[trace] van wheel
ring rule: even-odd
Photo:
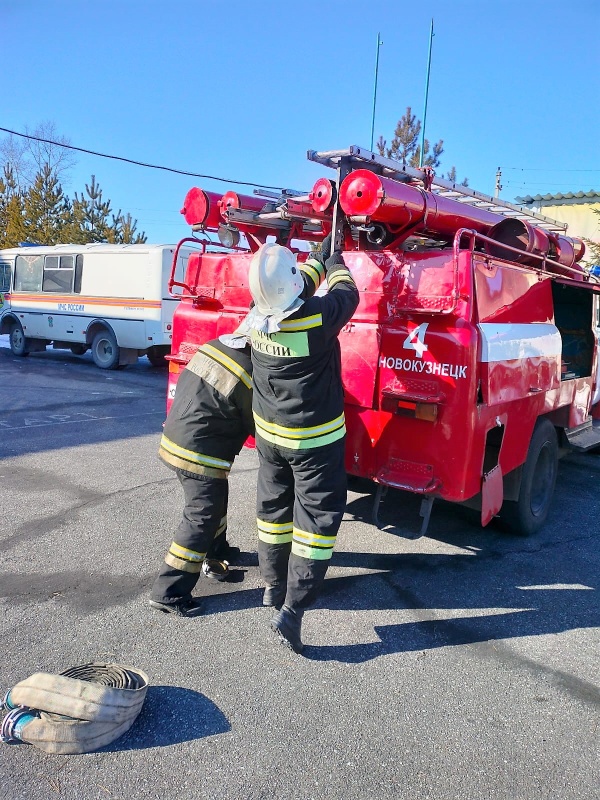
[[[549,420],[539,420],[534,429],[522,473],[519,497],[518,501],[504,501],[500,516],[514,533],[527,536],[537,533],[544,525],[548,515],[552,500],[558,469],[558,443],[555,429]]]
[[[165,367],[168,363],[164,357],[169,353],[170,349],[169,347],[162,347],[156,346],[148,349],[147,354],[148,359],[152,366],[157,367]]]
[[[29,355],[28,339],[25,336],[22,326],[19,322],[15,322],[10,329],[9,338],[11,352],[16,356],[23,357]]]
[[[118,368],[120,352],[116,339],[113,333],[108,330],[103,329],[94,336],[92,344],[92,357],[95,364],[98,368],[112,370]]]
[[[79,344],[74,344],[69,347],[73,355],[80,356],[84,355],[87,352],[88,348],[86,345],[77,343]]]

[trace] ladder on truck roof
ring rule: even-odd
[[[477,207],[502,216],[532,221],[535,225],[546,230],[564,233],[567,228],[566,224],[500,199],[489,196],[469,188],[438,177],[428,171],[411,167],[403,163],[376,154],[364,148],[353,145],[346,149],[321,152],[310,150],[306,153],[309,160],[337,170],[342,162],[347,167],[352,165],[356,168],[373,166],[378,174],[403,182],[418,181],[435,193],[467,205]]]

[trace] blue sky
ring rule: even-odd
[[[234,179],[307,190],[328,171],[305,160],[307,149],[337,149],[353,144],[369,147],[377,32],[382,36],[375,131],[389,139],[407,104],[422,118],[430,18],[435,24],[426,135],[430,140],[445,139],[441,172],[455,164],[460,178],[468,175],[472,189],[493,194],[496,168],[502,166],[505,200],[523,194],[600,189],[600,4],[597,0],[472,2],[465,0],[360,3],[355,0],[283,1],[201,0],[147,1],[0,0],[3,72],[0,126],[21,132],[50,120],[75,146],[156,164]],[[131,212],[151,242],[175,242],[190,232],[178,211],[190,186],[225,192],[231,184],[184,177],[80,154],[67,191],[80,190],[93,172],[113,206]]]

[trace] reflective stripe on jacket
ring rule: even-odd
[[[201,346],[180,375],[171,409],[165,423],[159,451],[160,456],[168,465],[194,477],[200,475],[225,479],[247,436],[254,435],[254,423],[252,415],[252,365],[248,348],[240,349],[229,348],[216,339]]]
[[[327,271],[328,293],[322,297],[310,296],[296,312],[281,322],[279,331],[270,335],[253,329],[251,335],[254,391],[253,406],[256,435],[273,445],[291,450],[312,450],[335,442],[345,435],[343,390],[341,374],[341,359],[338,334],[351,318],[359,302],[359,294],[350,272],[344,265],[336,265]],[[318,286],[316,280],[321,274],[315,264],[323,270],[321,263],[309,259],[301,268],[305,280],[306,294],[311,295]]]

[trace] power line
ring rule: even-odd
[[[506,185],[521,186],[537,186],[541,185],[548,186],[561,186],[559,187],[573,186],[573,182],[565,183],[561,182],[549,181],[537,180],[539,181],[525,181],[516,180],[506,180]]]
[[[280,191],[284,187],[274,186],[224,178],[216,176],[201,174],[153,164],[146,163],[123,157],[98,152],[27,134],[0,127],[0,131],[20,137],[53,145],[66,149],[72,150],[108,159],[120,161],[131,164],[187,176],[213,180],[226,183],[253,187],[261,189],[272,189]]]
[[[519,171],[528,171],[553,172],[600,172],[600,169],[566,169],[544,168],[534,168],[512,167],[504,167],[504,169],[507,169]]]

